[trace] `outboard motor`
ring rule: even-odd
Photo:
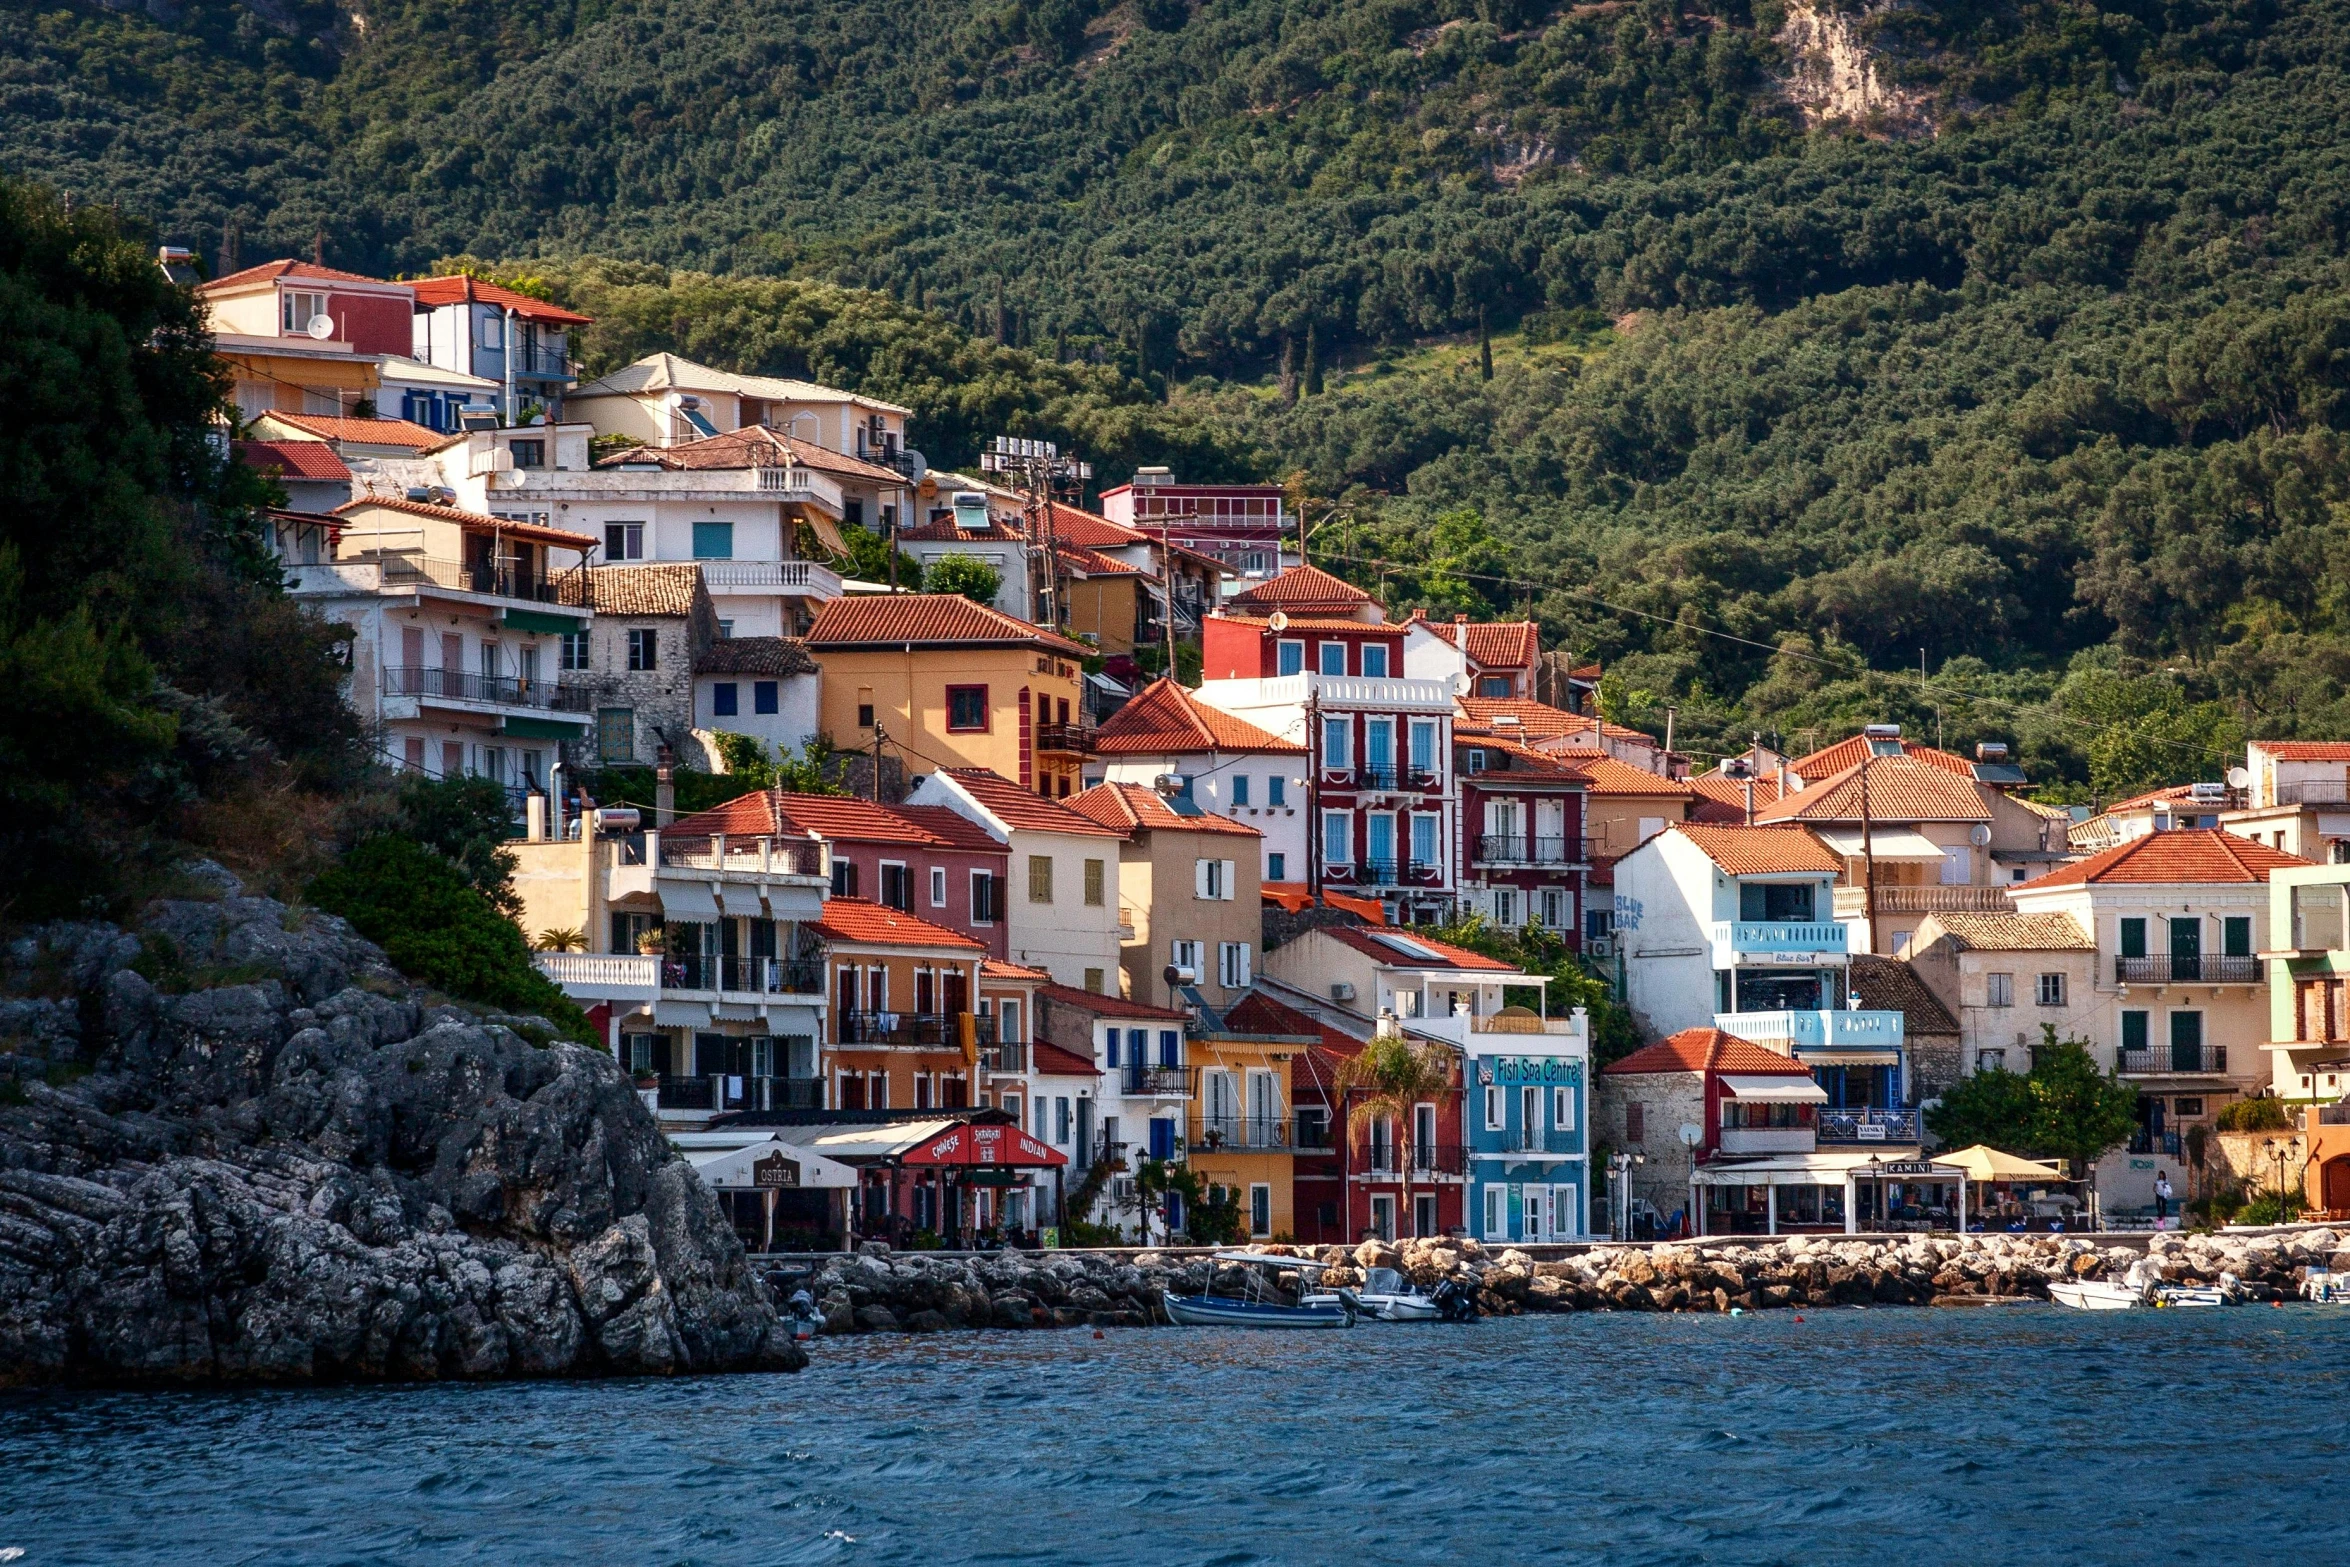
[[[809,1290],[802,1288],[792,1294],[787,1305],[787,1318],[791,1327],[791,1336],[794,1342],[806,1342],[814,1337],[823,1322]]]
[[[1448,1277],[1439,1283],[1433,1293],[1432,1298],[1438,1310],[1440,1322],[1463,1323],[1477,1320],[1480,1315],[1473,1288],[1464,1280]]]

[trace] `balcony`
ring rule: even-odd
[[[717,835],[677,837],[659,834],[659,862],[662,869],[710,871],[751,875],[817,877],[824,875],[822,845],[811,839]]]
[[[450,701],[490,706],[522,708],[537,712],[586,713],[594,702],[591,693],[561,686],[551,680],[533,680],[518,676],[485,675],[457,669],[423,666],[385,666],[381,672],[384,697],[409,698],[427,702]]]
[[[975,1041],[982,1050],[995,1045],[995,1017],[961,1013],[905,1013],[860,1011],[837,1014],[838,1041],[841,1045],[874,1048],[939,1049],[960,1050],[962,1042],[960,1021],[968,1016],[973,1023]]]
[[[1187,1098],[1191,1096],[1196,1070],[1188,1067],[1150,1066],[1129,1062],[1122,1070],[1122,1092],[1129,1097]]]
[[[705,585],[713,595],[748,594],[794,596],[825,600],[837,599],[842,593],[842,580],[836,571],[815,562],[803,560],[763,561],[735,560],[704,560],[700,564]]]
[[[641,955],[534,952],[533,965],[575,1001],[648,1001],[656,998],[660,988],[660,957]]]
[[[1326,1153],[1333,1151],[1330,1123],[1326,1114],[1300,1111],[1294,1118],[1292,1129],[1292,1146],[1297,1152]]]
[[[1292,1152],[1291,1123],[1283,1117],[1219,1117],[1206,1118],[1194,1123],[1189,1140],[1192,1152]]]
[[[2120,983],[2154,983],[2257,984],[2265,982],[2262,961],[2252,955],[2172,954],[2134,957],[2124,956],[2115,959],[2116,980]]]
[[[1877,907],[1880,916],[1948,912],[2010,912],[2013,904],[2005,888],[1986,886],[1878,886]],[[1833,915],[1840,920],[1865,918],[1867,901],[1865,887],[1838,887],[1833,890]]]
[[[1519,834],[1482,835],[1475,840],[1473,863],[1488,866],[1562,867],[1587,863],[1594,851],[1595,840],[1573,837],[1544,837]]]
[[[1075,724],[1043,724],[1036,728],[1035,749],[1040,752],[1083,755],[1092,753],[1095,742],[1095,730],[1090,726]]]
[[[1809,966],[1845,963],[1849,954],[1848,927],[1841,922],[1740,921],[1715,923],[1711,928],[1712,962],[1717,971],[1745,966],[1787,964]]]
[[[980,1063],[984,1070],[998,1074],[1016,1074],[1028,1071],[1030,1056],[1028,1044],[1022,1041],[1004,1041],[982,1049]]]
[[[677,1075],[659,1074],[655,1109],[666,1111],[764,1111],[823,1108],[824,1086],[822,1079],[733,1076],[714,1074]]]
[[[1571,1130],[1513,1127],[1493,1134],[1498,1153],[1515,1156],[1574,1155],[1582,1152],[1581,1135]]]
[[[2227,1046],[2207,1044],[2191,1045],[2174,1043],[2167,1046],[2120,1050],[2117,1054],[2117,1072],[2122,1077],[2155,1077],[2173,1075],[2225,1075],[2228,1070]]]
[[[1796,1049],[1899,1051],[1904,1042],[1905,1014],[1892,1010],[1806,1010],[1715,1014],[1714,1026],[1728,1033],[1760,1043],[1785,1043]]]
[[[1847,1145],[1876,1143],[1917,1144],[1920,1139],[1918,1110],[1912,1109],[1876,1108],[1846,1109],[1823,1109],[1818,1110],[1816,1136],[1818,1145]]]
[[[2279,783],[2274,790],[2277,804],[2336,807],[2350,805],[2350,781],[2331,779]]]
[[[1366,859],[1343,865],[1325,867],[1325,876],[1334,879],[1351,879],[1356,885],[1368,887],[1398,886],[1407,888],[1441,882],[1441,867],[1428,863],[1382,859]]]
[[[1408,1032],[1490,1054],[1549,1056],[1581,1054],[1587,1050],[1587,1030],[1571,1015],[1564,1017],[1531,1018],[1457,1013],[1403,1017],[1399,1021]]]
[[[572,374],[563,342],[538,345],[518,341],[512,349],[513,371],[517,377],[546,380],[570,380]]]
[[[484,564],[435,559],[413,554],[386,553],[370,557],[357,557],[336,565],[375,565],[379,570],[385,591],[400,591],[428,585],[486,596],[543,604],[560,603],[560,590],[555,580],[546,574],[518,569],[510,562]]]
[[[817,961],[790,961],[768,958],[683,953],[659,956],[663,991],[765,995],[793,995],[821,1001],[824,994],[823,966]]]

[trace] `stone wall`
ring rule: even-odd
[[[1661,1216],[1686,1207],[1694,1154],[1679,1138],[1679,1127],[1704,1122],[1703,1078],[1697,1073],[1650,1073],[1618,1075],[1597,1072],[1591,1096],[1594,1153],[1593,1184],[1599,1190],[1605,1166],[1597,1155],[1600,1148],[1643,1156],[1646,1162],[1633,1167],[1628,1175],[1634,1194],[1653,1204]],[[1629,1131],[1630,1106],[1641,1106],[1642,1137],[1634,1141]],[[1603,1203],[1612,1204],[1612,1194],[1602,1191]],[[1613,1213],[1613,1206],[1601,1206],[1599,1211]]]

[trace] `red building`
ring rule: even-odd
[[[1499,926],[1514,928],[1536,923],[1580,945],[1584,881],[1592,859],[1584,828],[1587,776],[1570,760],[1463,722],[1455,728],[1454,763],[1461,804],[1461,864],[1458,879],[1462,904]]]
[[[1005,896],[1009,849],[977,824],[949,809],[933,806],[888,806],[846,796],[813,796],[770,790],[750,793],[712,809],[678,820],[667,832],[690,835],[810,836],[831,844],[833,898],[865,898],[972,938],[997,960],[1009,958]]]
[[[1271,575],[1281,569],[1281,538],[1291,525],[1279,485],[1178,484],[1166,467],[1138,468],[1130,483],[1101,492],[1100,513],[1108,521],[1141,530],[1182,549],[1220,561],[1229,570],[1244,577]]]

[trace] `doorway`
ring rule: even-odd
[[[1438,1201],[1434,1194],[1415,1194],[1413,1201],[1414,1207],[1414,1235],[1421,1237],[1434,1237],[1440,1233]]]
[[[1392,1242],[1396,1235],[1397,1200],[1394,1195],[1381,1194],[1370,1197],[1370,1228],[1372,1236],[1378,1240]]]

